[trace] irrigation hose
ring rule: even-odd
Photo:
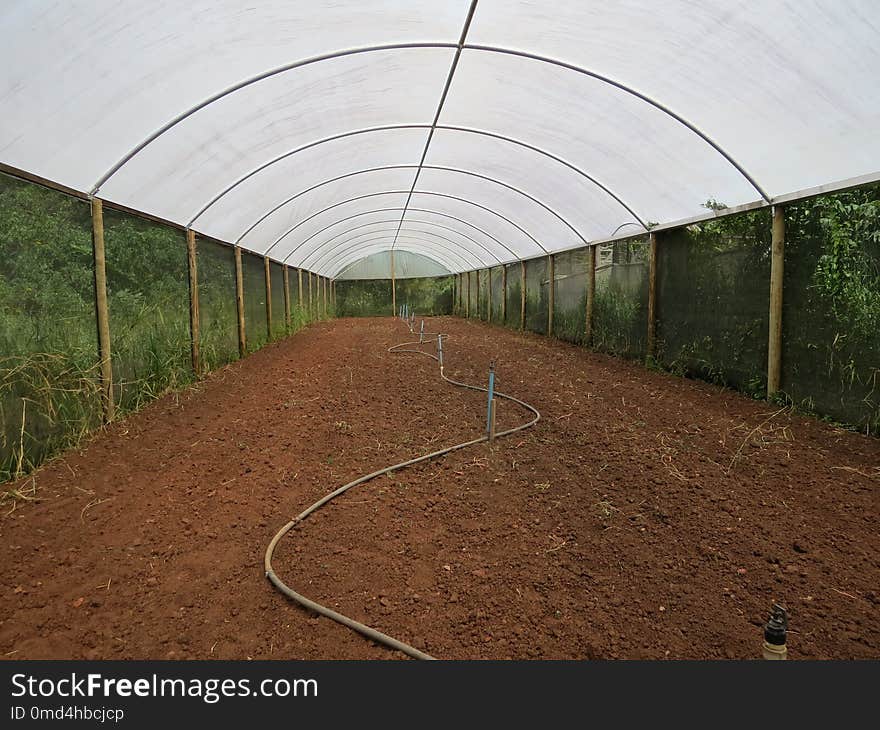
[[[395,471],[488,441],[488,434],[475,439],[438,450],[364,475],[325,495],[283,526],[274,536],[267,547],[264,559],[265,575],[275,588],[287,597],[309,611],[324,616],[361,634],[375,642],[399,651],[415,659],[435,659],[431,655],[314,601],[295,591],[284,583],[273,570],[272,559],[275,550],[280,541],[288,532],[326,504],[354,487],[365,483],[390,472]],[[531,412],[534,417],[529,421],[518,426],[496,433],[495,438],[504,437],[531,427],[538,423],[541,417],[539,411],[529,404],[512,396],[495,391],[494,396],[514,403]],[[424,337],[436,337],[448,340],[448,336],[441,333],[422,333],[423,338],[416,342],[405,342],[388,348],[388,352],[394,353],[407,352],[420,354],[439,361],[436,355],[409,346],[430,343]],[[473,385],[454,380],[445,375],[443,365],[440,365],[440,375],[443,380],[455,386],[481,392],[488,392],[488,388]]]

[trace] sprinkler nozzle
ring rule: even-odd
[[[783,660],[787,658],[787,652],[786,641],[788,625],[788,619],[786,609],[779,604],[774,604],[769,618],[764,627],[763,655],[765,659],[774,660]]]

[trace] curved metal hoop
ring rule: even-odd
[[[322,257],[325,252],[335,251],[339,246],[355,242],[366,243],[361,240],[366,236],[375,236],[379,234],[395,233],[396,229],[384,229],[367,231],[334,243],[330,246],[330,241],[325,241],[307,254],[301,261],[302,266],[309,268],[308,261],[314,256],[316,261]],[[485,266],[486,262],[469,249],[462,246],[455,241],[434,232],[417,229],[408,229],[407,233],[401,233],[402,237],[413,238],[413,234],[418,234],[442,241],[452,245],[456,253],[465,261],[469,257],[477,262],[479,266]],[[439,248],[447,248],[444,244],[438,244]],[[376,238],[367,240],[379,240]]]
[[[286,205],[302,196],[319,188],[341,180],[348,179],[359,175],[388,170],[405,169],[422,169],[449,172],[461,174],[484,180],[498,185],[510,190],[524,197],[538,205],[556,218],[579,238],[585,245],[589,245],[589,241],[564,217],[548,205],[537,198],[519,188],[492,177],[464,169],[435,165],[429,165],[403,164],[371,167],[333,177],[311,186],[286,199],[264,214],[241,234],[236,241],[236,245],[258,225],[271,215]]]
[[[509,55],[549,64],[585,75],[612,86],[652,106],[684,126],[702,139],[727,160],[758,192],[765,201],[771,203],[770,199],[763,189],[735,158],[693,123],[661,103],[623,83],[583,67],[536,54],[500,47],[459,42],[436,42],[389,44],[341,50],[290,63],[264,72],[233,85],[207,98],[180,114],[152,133],[117,161],[96,183],[89,193],[94,196],[106,182],[128,162],[154,141],[174,127],[202,109],[237,91],[276,75],[319,62],[360,54],[393,50],[444,48],[459,51],[465,49]],[[441,128],[437,125],[425,125],[427,129],[433,126]]]
[[[356,196],[330,205],[305,218],[289,229],[274,241],[262,255],[269,255],[276,246],[285,238],[307,222],[328,211],[345,204],[359,200],[384,195],[407,195],[410,191],[405,190],[392,190],[372,193]],[[427,195],[456,200],[483,210],[503,220],[518,230],[541,249],[545,253],[549,252],[529,233],[516,223],[505,216],[489,208],[460,197],[442,193],[415,191],[415,195]],[[301,242],[292,250],[294,251],[317,234],[313,234]]]
[[[519,256],[496,238],[481,228],[470,222],[453,215],[430,209],[409,207],[409,210],[428,214],[450,219],[467,226],[472,229],[484,235],[491,240],[496,243],[511,255],[511,260],[519,260]],[[403,207],[393,207],[389,208],[382,208],[361,212],[338,219],[313,235],[316,235],[329,229],[338,224],[364,215],[368,215],[381,212],[387,212],[404,211]],[[282,261],[284,264],[296,251],[299,246],[289,252]],[[496,255],[492,255],[500,263],[503,261]]]
[[[393,236],[384,235],[378,238],[355,242],[354,245],[340,244],[332,250],[324,252],[314,263],[314,270],[318,271],[330,266],[339,259],[361,248],[371,248],[379,246],[378,241],[389,243],[393,240]],[[423,241],[417,238],[415,240],[424,245],[426,254],[430,258],[440,261],[441,256],[434,256],[431,252],[435,246],[448,254],[453,254],[445,263],[449,269],[458,268],[463,264],[466,268],[471,266],[467,258],[455,253],[454,250],[433,242]],[[386,249],[380,247],[377,251],[390,250],[390,247]],[[368,242],[372,242],[372,246],[367,246]]]
[[[402,124],[363,128],[337,134],[311,142],[283,153],[259,165],[243,175],[216,194],[189,220],[188,227],[192,227],[197,219],[221,199],[241,184],[267,168],[300,152],[334,141],[363,134],[385,131],[413,129],[432,129],[431,125]],[[474,128],[437,124],[434,128],[449,131],[476,134],[503,141],[529,150],[553,160],[581,176],[611,197],[641,224],[643,228],[648,229],[647,223],[616,193],[603,183],[571,162],[548,151],[525,142],[502,134]],[[266,216],[271,215],[277,208],[269,211]],[[245,231],[239,239],[245,235],[249,231]]]
[[[501,261],[493,252],[478,241],[455,228],[430,221],[409,219],[408,223],[417,223],[423,225],[427,225],[451,232],[469,241],[497,261]],[[334,235],[320,243],[314,250],[307,254],[303,261],[325,245],[330,243],[336,239],[353,231],[371,226],[390,223],[399,224],[399,218],[380,221],[376,221],[352,227],[346,230]],[[461,247],[484,265],[489,265],[475,253],[468,248]],[[448,238],[443,238],[451,243],[455,244],[459,243]],[[406,230],[420,230],[407,228]],[[420,231],[424,233],[431,233],[427,231]],[[491,239],[500,244],[496,239]],[[396,228],[388,230],[398,230]]]

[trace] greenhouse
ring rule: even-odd
[[[878,498],[880,480],[880,14],[872,1],[762,2],[449,0],[108,2],[27,1],[0,5],[0,321],[0,504],[7,592],[0,653],[23,659],[611,659],[880,658]]]

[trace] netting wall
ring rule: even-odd
[[[248,352],[252,352],[264,346],[268,340],[264,262],[262,258],[242,251],[242,272],[244,299],[245,323],[246,342]]]
[[[123,412],[135,410],[167,390],[189,382],[193,377],[191,356],[188,270],[185,237],[179,230],[113,210],[104,210],[107,287],[112,365],[116,406]]]
[[[270,262],[271,301],[272,303],[272,325],[271,329],[272,339],[282,338],[287,332],[286,318],[286,310],[284,294],[284,285],[283,268],[281,264],[274,262]]]
[[[880,186],[873,186],[786,206],[786,241],[784,274],[782,388],[794,404],[873,433],[880,433]]]
[[[200,349],[203,370],[209,371],[238,359],[238,344],[234,250],[231,246],[219,244],[200,237],[197,242],[197,265],[200,323]]]
[[[647,239],[638,239],[605,244],[597,247],[596,288],[594,303],[593,346],[599,350],[627,357],[644,357],[646,350],[648,280]]]
[[[493,323],[502,324],[503,304],[502,306],[503,294],[503,266],[499,266],[491,269],[490,287],[491,303],[491,320]]]
[[[30,470],[48,456],[77,442],[81,435],[100,422],[97,341],[95,318],[90,212],[87,203],[47,189],[0,175],[0,360],[0,483]]]
[[[338,316],[387,316],[391,314],[392,306],[392,296],[390,279],[380,280],[340,280],[336,282],[336,310]],[[398,303],[401,303],[398,293]],[[304,271],[304,285],[306,275]]]
[[[515,329],[520,329],[522,325],[521,318],[521,296],[522,286],[521,265],[517,263],[506,265],[507,273],[507,311],[505,325]]]
[[[656,360],[674,372],[731,386],[758,396],[766,392],[767,349],[769,317],[770,243],[770,216],[768,211],[758,211],[659,234],[657,248],[657,337]]]
[[[589,255],[588,249],[579,249],[555,255],[555,272],[554,335],[563,340],[582,345],[585,337],[585,322],[587,291],[587,270]]]
[[[546,334],[548,325],[549,293],[548,269],[546,256],[541,258],[525,261],[526,311],[526,329],[542,334]]]

